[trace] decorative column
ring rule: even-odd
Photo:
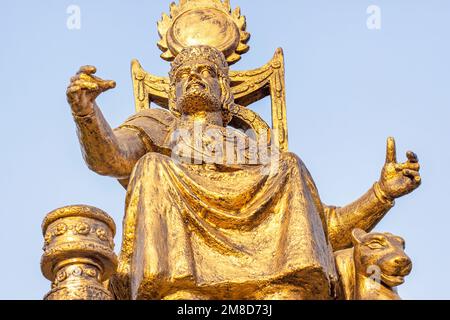
[[[47,215],[42,224],[42,229],[45,241],[44,248],[44,253],[41,260],[41,269],[44,276],[52,282],[52,290],[43,298],[47,300],[110,300],[114,298],[104,284],[115,271],[117,266],[117,258],[113,250],[114,248],[115,224],[112,218],[106,213],[98,208],[82,205],[75,205],[54,210]]]

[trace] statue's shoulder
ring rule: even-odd
[[[178,125],[178,118],[169,111],[155,108],[156,109],[150,109],[144,110],[128,118],[120,127],[132,129],[138,131],[145,144],[151,146],[148,150],[163,149],[168,149],[171,135]]]
[[[136,121],[143,122],[158,122],[162,125],[166,125],[169,126],[178,120],[170,111],[163,109],[158,108],[154,108],[150,109],[143,110],[139,112],[128,118],[125,122],[125,124],[135,123]]]

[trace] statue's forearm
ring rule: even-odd
[[[129,176],[135,164],[145,153],[145,148],[137,134],[133,132],[113,131],[103,116],[98,107],[94,105],[93,112],[85,116],[74,116],[77,127],[77,133],[81,145],[83,156],[89,168],[99,174],[111,176],[118,178],[125,178]]]
[[[351,233],[354,228],[359,228],[368,232],[373,229],[376,225],[392,207],[394,205],[394,201],[386,197],[376,184],[360,198],[347,206],[338,208],[334,207],[327,207],[326,212],[329,238],[334,250],[339,250],[347,248],[351,246]]]

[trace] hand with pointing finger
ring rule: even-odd
[[[421,183],[421,177],[419,173],[420,167],[416,154],[410,150],[406,154],[408,160],[403,163],[398,163],[396,156],[395,138],[389,137],[387,141],[386,161],[382,171],[379,183],[381,189],[385,194],[388,197],[392,200],[407,194],[415,190]]]
[[[84,116],[91,113],[93,111],[95,99],[102,93],[110,89],[115,88],[116,84],[114,81],[106,81],[95,76],[96,68],[92,66],[83,66],[71,80],[66,92],[68,101],[74,114],[78,116]]]

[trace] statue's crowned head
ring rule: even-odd
[[[186,114],[194,114],[200,112],[221,112],[223,117],[224,124],[227,124],[231,119],[229,110],[235,102],[230,87],[230,81],[228,73],[228,64],[222,52],[210,46],[204,45],[185,47],[176,57],[172,64],[170,74],[170,92],[171,108],[173,112],[179,115]]]

